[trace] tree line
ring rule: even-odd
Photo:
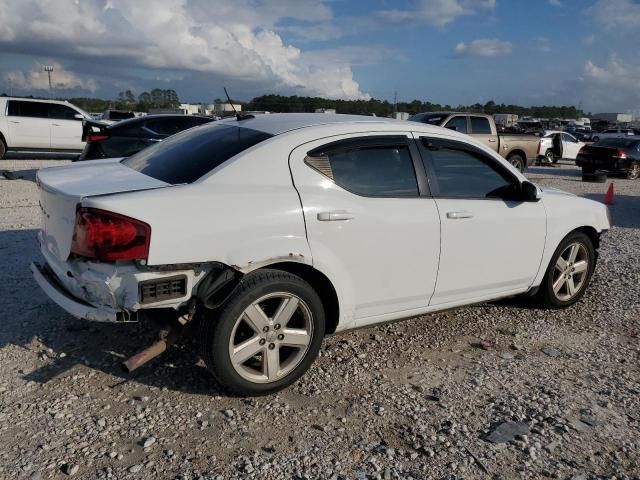
[[[242,105],[243,110],[279,112],[313,112],[318,109],[335,109],[337,113],[352,114],[374,114],[378,116],[390,116],[396,111],[414,114],[421,112],[440,111],[458,111],[489,114],[506,113],[543,118],[576,118],[589,115],[573,106],[535,106],[527,107],[510,104],[499,104],[492,100],[483,104],[477,103],[470,105],[454,105],[434,103],[428,101],[414,100],[410,102],[399,102],[395,104],[386,100],[375,99],[363,100],[351,100],[329,99],[318,97],[286,96],[269,94],[256,97],[248,102],[233,101]],[[178,107],[181,102],[175,90],[155,88],[149,91],[145,91],[136,96],[129,90],[122,92],[113,100],[83,97],[70,99],[71,102],[87,111],[100,112],[110,109],[129,110],[146,112],[154,108],[172,109]],[[217,98],[214,102],[221,101]]]
[[[422,112],[445,111],[457,111],[492,114],[499,113],[505,113],[544,118],[575,118],[585,116],[584,112],[573,106],[538,106],[526,107],[509,104],[498,104],[492,100],[484,104],[462,105],[453,106],[448,104],[440,104],[427,101],[414,100],[410,102],[399,102],[395,104],[386,100],[371,99],[367,100],[333,100],[316,97],[309,97],[270,95],[265,95],[255,98],[245,104],[245,110],[281,112],[312,112],[321,108],[335,109],[337,113],[354,114],[375,114],[379,116],[387,116],[396,111],[407,112],[411,114]]]

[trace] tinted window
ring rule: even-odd
[[[354,193],[367,196],[390,196],[394,197],[417,196],[418,192],[416,177],[409,150],[406,145],[386,145],[384,146],[365,146],[349,149],[340,149],[326,153],[330,167],[328,172],[337,184]],[[323,173],[327,174],[327,169]]]
[[[491,130],[490,123],[488,119],[483,117],[477,117],[471,116],[471,129],[473,134],[492,134]]]
[[[562,136],[563,141],[569,142],[571,143],[575,143],[577,142],[575,138],[567,134],[563,133]]]
[[[453,129],[458,132],[463,133],[467,133],[467,122],[466,117],[462,116],[456,116],[447,122],[445,126],[447,128]]]
[[[58,104],[49,104],[48,107],[49,114],[49,118],[58,119],[70,120],[74,120],[77,113],[75,110],[67,106]]]
[[[637,139],[614,138],[607,138],[602,140],[596,145],[601,146],[609,147],[630,148],[634,148],[635,144],[639,143]]]
[[[20,116],[25,117],[48,118],[48,106],[49,104],[41,102],[19,101],[10,101],[9,110],[9,115]]]
[[[192,183],[204,175],[239,153],[273,136],[263,132],[231,125],[219,123],[200,127],[184,131],[148,148],[126,159],[122,160],[122,164],[151,177],[172,184]]]
[[[172,135],[192,126],[192,124],[188,124],[187,118],[160,118],[158,119],[150,120],[145,123],[145,128],[156,134],[163,135]]]
[[[439,126],[441,123],[447,116],[446,114],[422,113],[413,116],[408,119],[411,121],[426,123],[432,125]]]
[[[509,176],[500,172],[498,167],[491,166],[493,162],[477,152],[467,149],[462,145],[455,142],[442,142],[423,139],[423,144],[426,148],[432,169],[427,163],[425,167],[432,177],[437,188],[433,189],[438,197],[490,198],[505,197],[512,189],[512,181]]]

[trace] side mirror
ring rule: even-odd
[[[74,119],[77,120],[85,120],[85,118],[82,114],[78,113],[77,112],[74,116]]]
[[[542,197],[542,192],[539,187],[532,183],[528,181],[524,181],[521,185],[521,189],[523,200],[530,202],[535,202],[539,201]]]

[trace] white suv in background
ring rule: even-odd
[[[634,130],[630,128],[610,128],[601,132],[593,133],[592,139],[595,143],[602,139],[609,138],[623,138],[634,135]]]
[[[81,139],[82,135],[82,121],[91,117],[87,113],[66,101],[58,101],[26,98],[0,97],[0,159],[9,151],[50,152],[80,152],[84,147],[84,143]]]

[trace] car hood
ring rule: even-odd
[[[546,195],[559,196],[563,196],[576,197],[577,195],[556,188],[550,187],[539,187],[543,192]]]

